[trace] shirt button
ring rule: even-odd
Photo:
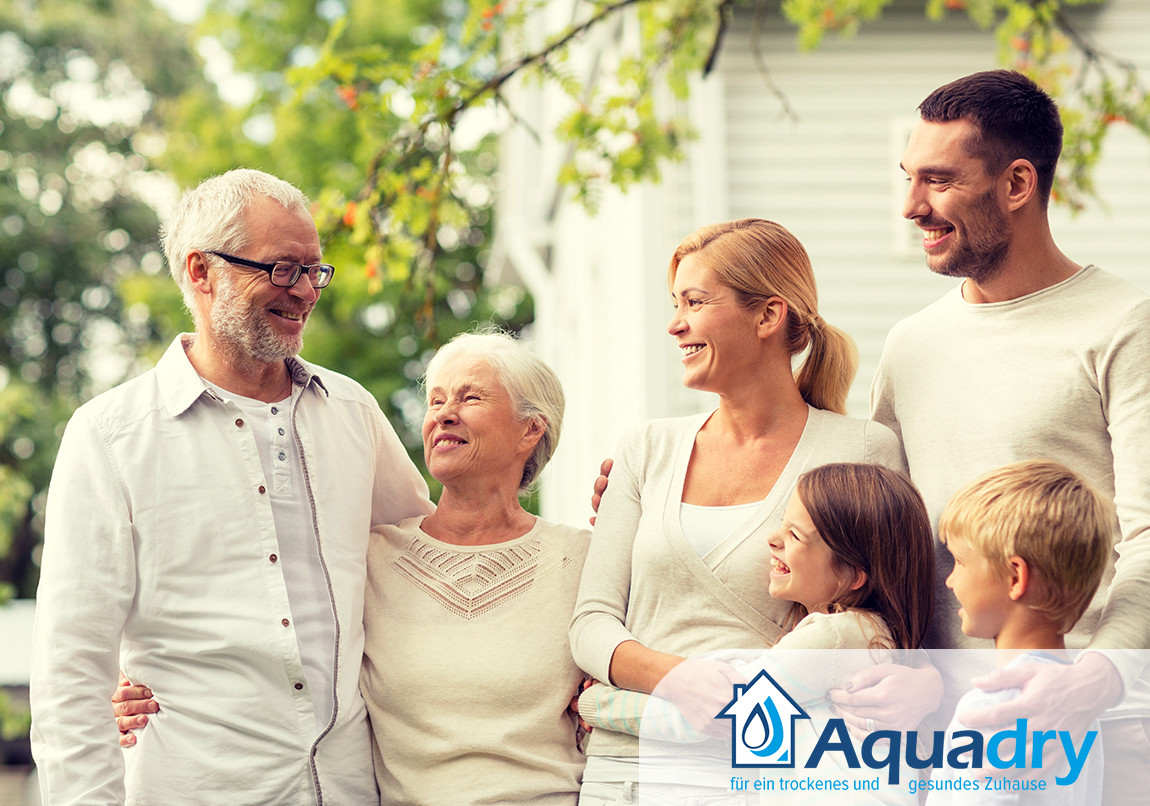
[[[236,427],[243,427],[244,423],[243,419],[237,418],[235,422]]]
[[[266,487],[262,485],[258,486],[258,491],[261,495],[266,493]]]
[[[274,414],[272,415],[278,414],[278,408],[272,405],[271,410],[271,414]]]
[[[285,431],[282,427],[277,429],[278,430],[278,434],[282,436],[285,434]]]
[[[297,681],[294,685],[294,689],[298,691],[302,690],[303,688],[303,684]]]
[[[283,619],[282,619],[281,623],[284,627],[288,627],[290,623],[289,619],[285,618]]]
[[[277,555],[273,553],[269,557],[270,562],[275,563],[279,560]]]
[[[286,453],[281,451],[278,455],[279,460],[281,460],[281,461],[286,459]]]

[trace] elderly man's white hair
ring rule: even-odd
[[[244,213],[254,200],[266,197],[289,209],[299,207],[307,211],[308,200],[301,191],[289,183],[263,171],[241,168],[208,178],[182,196],[175,210],[161,229],[161,241],[170,271],[183,293],[185,305],[194,313],[192,286],[185,270],[186,257],[191,251],[198,250],[236,253],[244,250],[251,240]]]

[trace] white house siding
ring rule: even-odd
[[[958,15],[938,25],[925,20],[920,10],[892,10],[848,42],[831,37],[814,53],[798,54],[792,29],[774,16],[759,41],[771,76],[797,114],[797,121],[782,118],[780,102],[766,88],[752,56],[749,14],[734,17],[715,75],[696,86],[687,110],[701,135],[685,163],[667,168],[662,185],[606,194],[596,217],[564,202],[546,233],[548,273],[527,281],[539,298],[537,336],[542,354],[555,366],[568,392],[569,408],[563,443],[545,479],[544,513],[550,518],[585,523],[590,482],[600,459],[610,453],[623,429],[646,418],[695,412],[714,403],[711,398],[681,389],[677,355],[664,330],[669,307],[664,275],[670,251],[683,236],[702,223],[747,216],[772,218],[791,229],[809,249],[819,282],[823,317],[854,335],[860,350],[860,370],[849,401],[851,414],[866,416],[868,385],[889,326],[943,294],[955,282],[927,271],[914,228],[899,215],[905,185],[897,165],[918,103],[934,88],[961,75],[995,66],[995,40]],[[1141,242],[1150,231],[1150,144],[1121,123],[1113,127],[1095,180],[1108,208],[1095,207],[1075,217],[1056,207],[1052,214],[1057,242],[1076,261],[1096,263],[1150,290],[1150,263]],[[1072,14],[1081,29],[1105,51],[1140,64],[1149,77],[1150,2],[1112,0],[1100,9]],[[554,164],[525,159],[526,150],[510,135],[504,143],[502,215],[540,215],[540,208],[515,202],[516,174],[529,173],[525,186],[548,193]],[[546,110],[548,101],[537,98],[531,109]]]
[[[852,414],[867,412],[867,391],[885,335],[892,324],[942,294],[954,281],[927,272],[913,227],[898,215],[905,186],[897,166],[908,125],[916,119],[915,107],[932,89],[963,74],[996,67],[994,40],[959,16],[940,24],[925,22],[919,10],[890,14],[849,41],[830,38],[816,53],[797,54],[790,30],[774,23],[760,42],[773,78],[797,112],[797,122],[779,121],[779,103],[759,89],[763,83],[753,63],[747,24],[733,31],[720,65],[726,92],[731,215],[772,217],[792,230],[809,249],[819,280],[824,318],[853,334],[860,349],[860,370],[849,401]],[[1115,126],[1096,179],[1110,212],[1096,208],[1075,218],[1057,208],[1053,214],[1056,241],[1075,260],[1096,263],[1150,289],[1150,263],[1135,243],[1150,230],[1150,145],[1126,126]],[[1072,17],[1106,51],[1150,67],[1145,43],[1150,32],[1150,4],[1136,0],[1114,0],[1101,9]]]

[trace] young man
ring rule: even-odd
[[[373,398],[356,382],[298,359],[304,326],[334,270],[322,259],[318,234],[299,190],[261,171],[238,170],[210,179],[185,195],[163,234],[169,266],[195,319],[196,333],[179,336],[153,369],[80,407],[66,429],[50,486],[32,663],[33,746],[44,803],[253,804],[371,803],[378,801],[366,714],[359,692],[366,549],[370,527],[431,511],[426,486]],[[108,702],[120,669],[162,693],[163,707],[136,748],[122,756]]]
[[[1087,608],[1108,565],[1112,542],[1113,504],[1073,471],[1058,463],[1032,460],[1016,463],[987,473],[956,493],[940,516],[939,535],[955,561],[946,583],[958,601],[962,632],[967,636],[994,640],[997,665],[1013,668],[1026,664],[1067,664],[1065,636]],[[1041,773],[1004,773],[1023,776],[1031,787],[1036,780],[1044,781],[1042,790],[966,790],[941,787],[930,795],[929,804],[990,803],[1099,804],[1102,790],[1102,757],[1096,722],[1080,747],[1074,776],[1066,775],[1070,768],[1058,742],[1044,753]],[[988,692],[974,688],[960,699],[947,733],[949,743],[956,732],[969,729],[963,721],[965,714],[1014,699],[1021,693],[1017,688]],[[970,770],[969,775],[981,781],[984,770]],[[1074,779],[1059,785],[1057,776]]]
[[[901,161],[909,182],[904,214],[922,229],[928,268],[964,280],[951,293],[895,326],[888,338],[872,390],[872,416],[900,434],[911,475],[935,518],[952,492],[981,472],[1022,459],[1045,457],[1073,467],[1118,505],[1112,533],[1119,561],[1108,567],[1101,590],[1067,640],[1073,646],[1127,649],[1150,648],[1150,601],[1143,592],[1150,581],[1150,371],[1150,297],[1097,267],[1079,265],[1058,250],[1051,233],[1046,210],[1063,133],[1056,104],[1032,82],[1018,73],[1002,70],[969,75],[936,90],[920,106],[921,116]],[[1062,711],[1080,729],[1126,694],[1121,710],[1108,715],[1137,717],[1103,725],[1105,731],[1130,729],[1130,739],[1114,734],[1112,744],[1142,747],[1142,717],[1150,713],[1150,688],[1135,686],[1143,666],[1131,655],[1105,657],[1091,651],[1070,667],[1016,670],[1002,678],[1009,685],[1025,684],[1025,695],[1009,705]],[[956,618],[939,618],[930,646],[966,646]],[[949,595],[943,583],[950,560],[941,552],[936,613],[946,614]],[[1015,718],[1005,705],[990,716],[1000,721]]]

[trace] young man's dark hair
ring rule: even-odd
[[[1029,78],[1015,71],[995,70],[969,75],[938,88],[919,105],[922,120],[939,123],[966,119],[978,132],[968,145],[969,152],[984,161],[988,172],[997,173],[1013,160],[1023,157],[1034,165],[1038,175],[1040,200],[1045,209],[1051,192],[1056,164],[1061,152],[1063,128],[1056,103]]]

